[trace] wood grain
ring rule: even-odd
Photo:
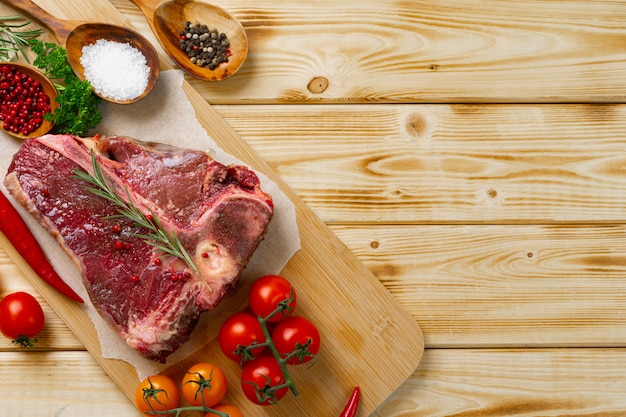
[[[527,2],[513,1],[448,0],[434,2],[425,0],[364,2],[359,0],[346,0],[341,2],[296,0],[285,2],[262,0],[251,3],[245,0],[214,0],[214,4],[223,7],[240,19],[248,34],[250,51],[246,62],[236,76],[215,85],[190,79],[191,84],[211,103],[325,103],[452,102],[620,102],[624,100],[623,86],[626,80],[625,42],[626,4],[622,1],[579,1],[557,2],[546,0]],[[137,28],[149,31],[144,18],[125,0],[110,0],[114,5],[124,12]]]
[[[626,304],[626,283],[623,278],[626,273],[626,230],[624,226],[489,225],[362,226],[334,226],[333,230],[381,281],[423,328],[427,347],[528,347],[626,346],[626,331],[624,327],[624,308]]]
[[[3,405],[2,415],[13,416],[45,416],[72,417],[97,415],[103,417],[125,416],[130,417],[139,415],[134,406],[119,389],[90,354],[85,351],[63,352],[0,352],[0,377],[2,381],[2,390],[0,390],[0,401]],[[31,371],[25,376],[22,370],[26,367],[30,367]]]
[[[500,350],[478,349],[428,349],[418,370],[379,408],[370,416],[375,417],[497,417],[517,415],[530,416],[622,416],[626,403],[623,393],[626,389],[626,352],[622,349],[506,349]],[[87,352],[61,352],[39,353],[1,352],[0,380],[12,382],[4,385],[0,393],[0,400],[7,415],[59,416],[68,417],[94,415],[110,417],[135,415],[136,411]],[[38,363],[25,379],[22,370],[34,362]]]
[[[626,405],[623,393],[626,386],[624,363],[626,352],[622,349],[548,349],[472,350],[428,349],[418,371],[380,408],[371,416],[382,417],[485,417],[508,416],[591,416],[615,417],[622,416]]]
[[[582,104],[550,105],[383,105],[215,106],[217,112],[255,149],[307,204],[327,223],[346,222],[421,224],[462,223],[557,223],[622,222],[626,220],[626,184],[623,134],[626,130],[626,106]]]

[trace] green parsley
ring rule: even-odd
[[[74,134],[80,136],[85,134],[100,123],[102,117],[99,107],[102,99],[93,93],[91,84],[87,81],[80,80],[73,71],[67,60],[67,51],[62,46],[55,44],[34,39],[29,41],[32,51],[37,54],[33,64],[42,70],[54,82],[58,93],[56,101],[60,106],[52,113],[45,114],[45,118],[55,124],[54,130],[58,133]]]

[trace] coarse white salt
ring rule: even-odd
[[[128,43],[123,43],[99,39],[94,43],[83,47],[80,62],[84,69],[85,77],[99,95],[118,101],[126,101],[131,100],[141,95],[147,87],[150,69],[143,53]]]

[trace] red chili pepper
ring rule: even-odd
[[[66,284],[53,268],[37,241],[24,221],[18,212],[12,205],[3,192],[0,192],[0,232],[2,232],[18,252],[37,274],[46,282],[63,294],[80,303],[85,303],[79,295],[74,292],[70,286]]]
[[[360,397],[360,387],[355,387],[351,396],[348,402],[339,417],[355,417],[358,406]]]

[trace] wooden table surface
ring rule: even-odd
[[[426,349],[421,365],[373,416],[626,416],[626,98],[626,1],[425,1],[356,0],[328,1],[292,0],[215,0],[242,20],[249,36],[250,54],[240,73],[221,83],[187,80],[317,214],[376,276],[423,328]],[[22,351],[0,336],[0,406],[6,416],[132,416],[136,410],[43,299],[47,323],[35,351]],[[37,294],[6,253],[0,252],[0,296],[21,289]],[[109,0],[131,23],[157,45],[141,12],[128,0]],[[12,9],[0,4],[4,15]]]

